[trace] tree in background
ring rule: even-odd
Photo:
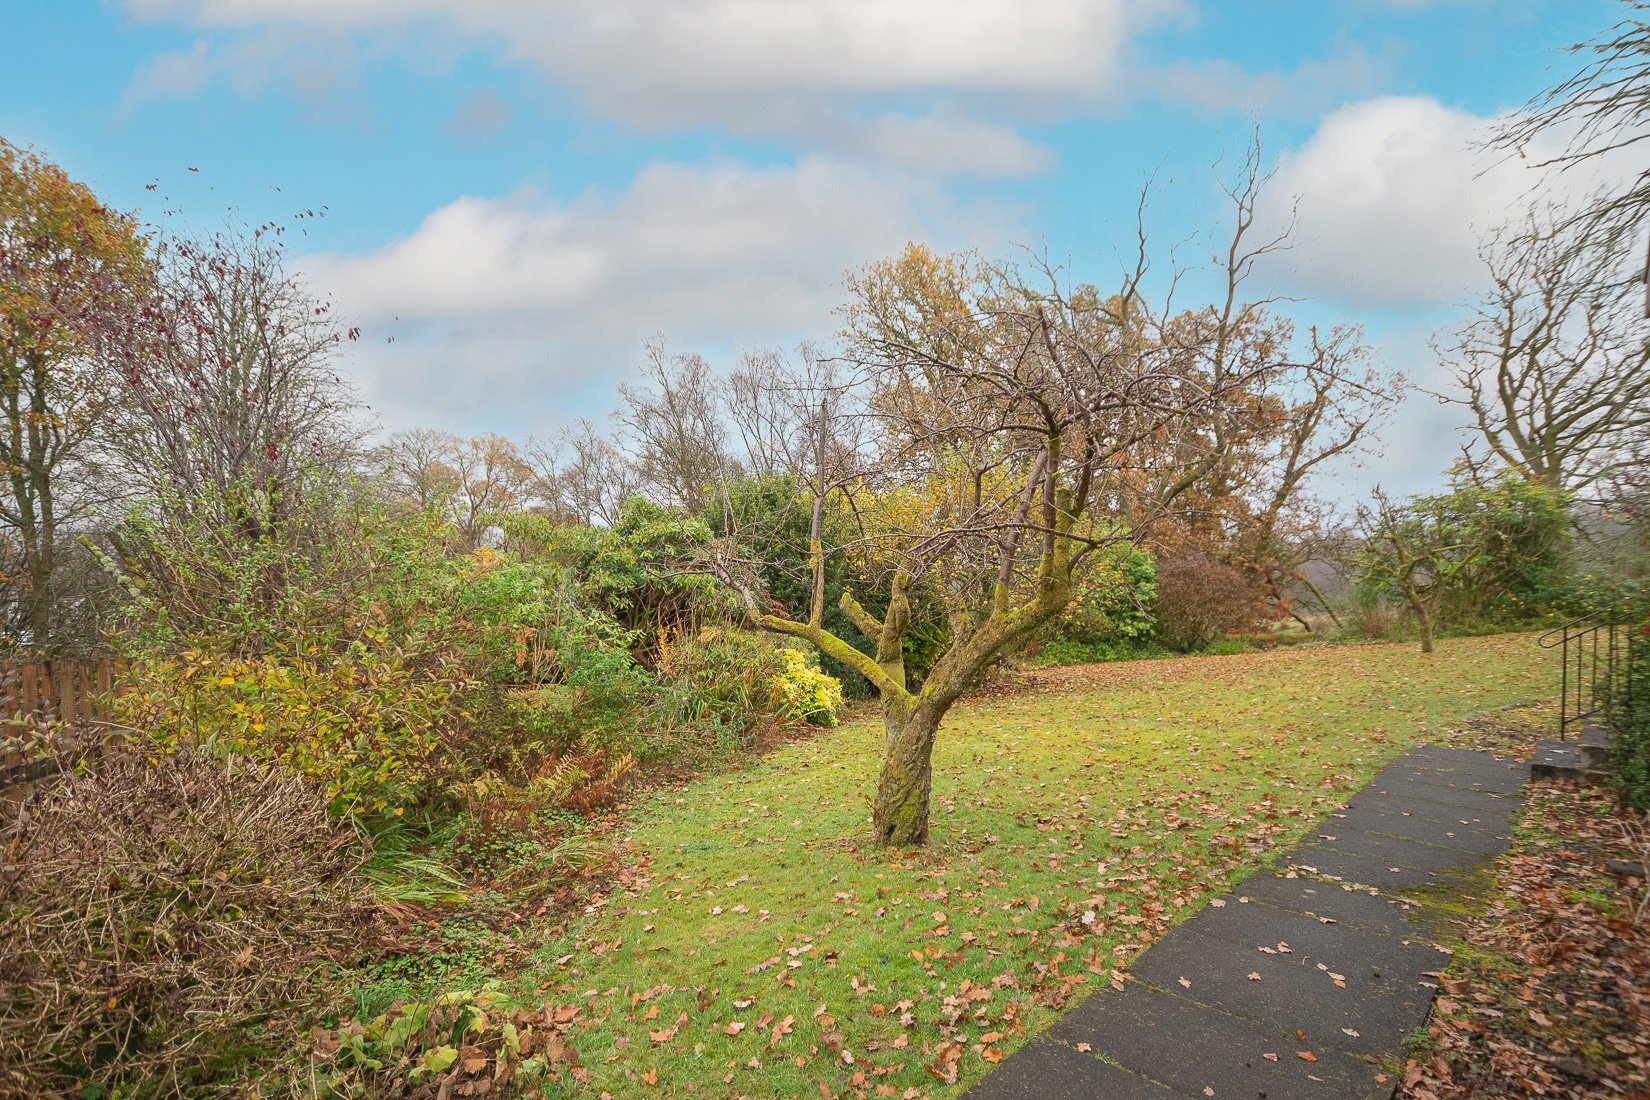
[[[541,476],[523,450],[508,439],[493,432],[467,439],[454,434],[420,428],[393,433],[380,452],[391,473],[393,490],[414,509],[439,514],[449,521],[461,549],[473,549],[482,544],[490,528],[497,528],[503,516],[535,506],[543,489]]]
[[[1373,502],[1359,511],[1360,543],[1354,554],[1359,583],[1375,591],[1397,594],[1417,618],[1422,653],[1432,653],[1441,609],[1452,604],[1465,620],[1483,616],[1499,598],[1512,601],[1514,613],[1527,612],[1553,587],[1562,566],[1562,550],[1568,527],[1567,496],[1511,470],[1485,478],[1468,466],[1452,471],[1452,487],[1449,493],[1417,496],[1396,503],[1377,487]]]
[[[646,344],[645,388],[623,384],[618,389],[625,404],[615,417],[633,435],[635,468],[642,481],[659,500],[696,513],[702,511],[715,486],[729,477],[725,433],[711,365],[698,354],[672,354],[662,336],[657,336]]]
[[[204,514],[226,531],[253,542],[269,537],[304,493],[320,492],[357,470],[364,429],[355,421],[361,406],[334,366],[336,349],[359,335],[336,320],[327,304],[286,271],[278,227],[265,226],[248,232],[223,231],[203,240],[172,238],[156,249],[160,274],[155,295],[145,304],[145,327],[123,360],[124,395],[108,448],[134,493]]]
[[[170,239],[157,250],[159,275],[118,367],[119,403],[111,410],[104,448],[110,473],[130,504],[122,523],[107,536],[108,560],[129,586],[210,632],[238,630],[234,623],[211,621],[225,607],[255,617],[271,614],[287,592],[324,569],[341,530],[351,527],[337,512],[367,507],[354,489],[362,460],[360,406],[332,363],[337,348],[358,335],[338,322],[326,305],[286,271],[278,226],[244,232],[224,231],[204,240]]]
[[[49,657],[59,649],[58,600],[53,590],[63,538],[99,500],[90,475],[99,458],[96,447],[118,393],[106,369],[108,357],[125,342],[133,322],[132,301],[142,294],[149,272],[145,242],[132,217],[105,208],[90,189],[47,161],[0,139],[0,418],[0,472],[4,477],[0,513],[9,560],[8,579],[15,587],[13,637],[24,637],[32,649]]]
[[[1298,331],[1293,322],[1275,311],[1277,298],[1247,298],[1242,291],[1257,263],[1287,246],[1288,230],[1258,243],[1253,240],[1257,204],[1267,181],[1258,134],[1248,149],[1235,181],[1225,187],[1235,228],[1218,259],[1223,291],[1216,303],[1175,317],[1176,341],[1199,359],[1202,372],[1215,381],[1243,372],[1248,364],[1287,359],[1292,369],[1256,374],[1213,414],[1209,426],[1213,457],[1206,476],[1188,492],[1178,518],[1154,532],[1155,547],[1163,559],[1209,559],[1237,570],[1252,589],[1252,600],[1272,619],[1290,614],[1299,593],[1311,596],[1333,617],[1334,612],[1307,572],[1310,564],[1324,559],[1336,511],[1314,495],[1315,485],[1335,466],[1366,457],[1379,427],[1399,404],[1404,383],[1402,375],[1383,375],[1372,367],[1361,329],[1351,326]],[[1161,446],[1184,445],[1166,437]],[[1122,499],[1125,523],[1129,501]]]
[[[1620,474],[1635,462],[1635,446],[1650,433],[1650,326],[1641,315],[1638,255],[1622,234],[1594,234],[1586,224],[1553,212],[1531,213],[1522,225],[1499,233],[1483,251],[1492,288],[1482,296],[1449,350],[1463,396],[1450,399],[1469,408],[1482,446],[1494,460],[1579,499],[1604,503]]]
[[[554,499],[558,511],[587,525],[611,526],[618,521],[624,502],[642,490],[642,484],[632,461],[612,442],[602,437],[592,422],[581,418],[552,445],[532,448],[533,458]]]

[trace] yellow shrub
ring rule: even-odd
[[[227,752],[277,761],[323,786],[335,817],[395,814],[429,794],[439,750],[461,716],[457,703],[467,683],[433,670],[412,667],[403,651],[385,648],[334,658],[216,658],[199,654],[134,663],[117,704],[118,717],[165,750],[188,738]]]

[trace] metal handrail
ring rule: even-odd
[[[1578,625],[1594,620],[1607,613],[1603,611],[1595,611],[1553,628],[1545,633],[1537,640],[1540,647],[1549,649],[1561,643],[1563,636],[1572,632]],[[1551,641],[1555,636],[1559,636],[1560,641]]]
[[[1625,625],[1614,608],[1585,615],[1546,632],[1538,641],[1542,649],[1561,648],[1561,701],[1559,739],[1564,740],[1569,728],[1608,709],[1618,668],[1627,654],[1624,635]]]

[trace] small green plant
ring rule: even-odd
[[[818,726],[833,726],[837,724],[839,710],[843,704],[843,694],[841,682],[812,665],[805,654],[795,649],[787,648],[780,651],[780,670],[771,681],[774,709],[780,716]]]
[[[366,1023],[353,1021],[319,1038],[313,1059],[324,1096],[357,1097],[392,1095],[466,1096],[483,1094],[511,1082],[560,1079],[562,1067],[574,1064],[577,1056],[565,1037],[580,1012],[574,1005],[533,1008],[503,991],[497,981],[486,982],[478,989],[443,992],[428,1000],[398,1004]]]

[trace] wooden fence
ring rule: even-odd
[[[114,657],[0,665],[0,822],[26,803],[32,788],[57,774],[62,762],[59,753],[41,757],[16,743],[7,747],[5,735],[20,728],[31,719],[40,722],[67,721],[52,738],[60,752],[100,754],[104,749],[109,700],[120,690],[122,662]]]
[[[15,722],[31,716],[39,720],[98,721],[107,719],[107,701],[120,687],[122,662],[114,657],[0,665],[0,722]]]

